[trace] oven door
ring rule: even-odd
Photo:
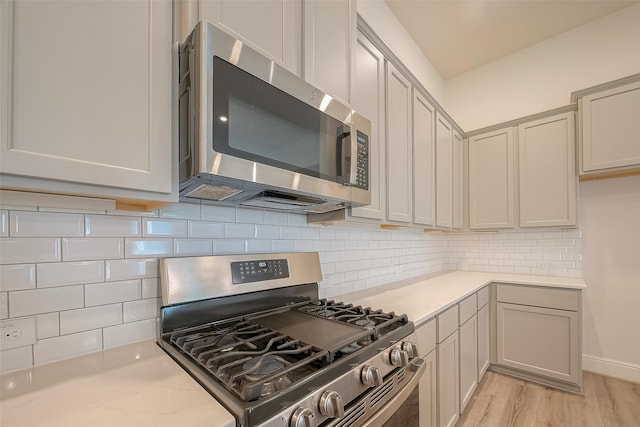
[[[419,382],[426,369],[426,365],[423,361],[415,375],[411,379],[398,393],[381,408],[377,411],[364,423],[362,427],[377,427],[381,426],[388,427],[395,427],[399,426],[408,427],[419,427]]]

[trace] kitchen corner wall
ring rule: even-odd
[[[320,285],[321,296],[327,298],[441,270],[446,259],[447,235],[407,231],[307,225],[305,216],[271,211],[181,203],[149,213],[89,211],[5,206],[0,206],[0,317],[3,327],[20,328],[21,340],[3,340],[0,355],[0,371],[5,372],[59,360],[155,337],[160,300],[158,260],[163,257],[239,253],[318,251],[324,277]]]

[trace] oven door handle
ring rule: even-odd
[[[423,358],[417,358],[411,361],[411,363],[416,371],[414,375],[401,391],[399,392],[369,419],[361,427],[368,427],[381,426],[393,416],[413,391],[419,382],[426,369],[426,364]]]

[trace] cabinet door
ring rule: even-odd
[[[408,223],[412,222],[412,183],[413,179],[412,170],[411,129],[411,105],[412,97],[411,84],[391,63],[387,62],[387,80],[386,84],[387,118],[387,219],[400,222]]]
[[[452,150],[452,206],[453,228],[458,229],[463,229],[463,145],[463,141],[462,136],[455,130],[453,131]]]
[[[386,215],[386,157],[385,130],[385,79],[384,58],[382,54],[363,34],[359,32],[356,49],[356,73],[358,78],[354,80],[352,96],[352,104],[354,109],[371,121],[371,133],[369,141],[369,161],[370,167],[369,182],[371,194],[371,204],[367,206],[351,209],[351,216],[376,219],[384,219]]]
[[[519,125],[518,145],[519,149],[520,227],[549,226],[564,226],[576,224],[576,183],[575,160],[574,112],[559,115]]]
[[[452,162],[453,154],[453,129],[451,124],[441,115],[437,114],[436,117],[436,225],[440,227],[451,228],[453,223],[452,212],[452,199],[453,184],[452,180],[453,166]]]
[[[413,106],[413,222],[418,224],[435,226],[435,109],[427,100],[414,89]]]
[[[484,134],[475,136],[469,138],[469,229],[477,229],[512,228],[514,224],[514,158],[512,128],[508,128]]]
[[[473,315],[468,321],[459,328],[460,352],[460,413],[462,413],[470,400],[477,386],[478,380],[478,330],[477,315]]]
[[[580,385],[580,360],[578,312],[504,303],[497,303],[497,363],[501,365],[550,378]]]
[[[183,40],[199,19],[205,19],[219,26],[235,37],[247,43],[295,74],[301,76],[302,26],[302,0],[197,0],[182,2],[182,27],[190,29],[187,32],[183,31]]]
[[[436,350],[432,350],[428,355],[424,357],[426,368],[419,384],[419,423],[420,427],[437,427],[437,369],[437,365]]]
[[[460,392],[459,373],[459,357],[460,351],[459,344],[458,331],[455,332],[441,343],[437,346],[438,356],[438,418],[440,427],[451,427],[455,425],[459,417],[460,410],[459,401]]]
[[[586,172],[603,170],[614,168],[640,165],[640,81],[586,96],[580,100],[582,161],[582,171]]]
[[[482,379],[488,368],[490,363],[490,328],[489,305],[487,304],[480,308],[477,314],[478,332],[478,382]]]
[[[0,1],[0,40],[1,48],[0,101],[0,171],[17,176],[147,191],[166,194],[172,192],[172,2],[155,0],[122,2]],[[55,191],[66,192],[63,183]]]
[[[305,80],[322,90],[349,103],[351,76],[355,45],[357,22],[357,14],[355,8],[355,0],[337,0],[333,1],[319,0],[303,0],[304,27],[304,47],[303,51],[304,63],[303,73]]]

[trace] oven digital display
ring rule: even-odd
[[[256,260],[236,262],[231,262],[232,284],[238,284],[286,278],[290,277],[289,274],[288,263],[286,259],[276,259],[272,260]]]

